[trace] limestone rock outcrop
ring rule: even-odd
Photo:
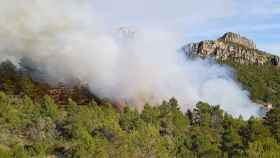
[[[193,43],[189,44],[184,47],[183,46],[183,50],[188,56],[195,57],[200,57],[204,58],[209,57],[213,57],[217,60],[219,60],[224,61],[229,60],[243,64],[252,64],[263,65],[268,64],[277,66],[280,65],[280,57],[265,52],[257,49],[256,45],[253,41],[241,36],[241,35],[234,33],[230,32],[225,34],[221,37],[216,40],[212,40],[202,41],[197,43]]]
[[[232,32],[227,32],[229,33],[226,33],[221,37],[217,40],[219,41],[226,42],[224,43],[230,42],[235,43],[250,49],[256,49],[256,45],[253,40],[247,39],[247,38],[240,35]]]

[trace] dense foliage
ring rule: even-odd
[[[36,82],[25,72],[16,68],[11,62],[5,62],[0,65],[0,117],[0,158],[27,158],[31,157],[42,158],[48,157],[57,158],[107,158],[158,158],[237,158],[241,157],[256,158],[280,158],[280,109],[276,108],[270,111],[262,118],[253,118],[246,120],[239,118],[234,118],[216,106],[211,106],[206,103],[198,102],[196,108],[185,113],[181,112],[178,103],[174,98],[159,105],[145,105],[143,111],[139,112],[130,106],[120,110],[114,108],[110,102],[96,98],[86,104],[78,105],[75,101],[80,101],[80,91],[64,96],[70,98],[62,105],[57,102],[53,96],[48,96],[49,85]],[[236,69],[237,77],[251,93],[253,99],[257,101],[270,102],[277,106],[280,102],[279,97],[280,75],[277,68],[268,66],[241,65],[234,63],[227,63]]]
[[[141,113],[128,107],[121,111],[117,111],[108,101],[103,101],[99,104],[93,101],[87,105],[79,106],[70,99],[68,105],[63,107],[55,104],[52,98],[45,96],[42,103],[34,103],[28,96],[21,99],[9,96],[1,92],[0,95],[0,152],[1,158],[6,158],[11,157],[15,158],[40,157],[44,158],[48,156],[68,158],[74,158],[78,157],[85,158],[101,157],[128,158],[153,158],[157,157],[162,158],[213,158],[226,157],[233,158],[238,157],[261,158],[265,157],[270,158],[275,158],[280,157],[280,109],[275,109],[271,111],[262,119],[256,118],[252,118],[245,122],[242,118],[234,118],[224,112],[217,106],[210,106],[205,103],[198,103],[195,109],[184,114],[179,110],[179,106],[176,100],[172,99],[157,106],[146,105]]]
[[[279,67],[274,66],[270,65],[264,65],[260,66],[256,65],[250,65],[240,64],[233,62],[229,62],[229,61],[225,63],[227,64],[234,68],[235,71],[237,76],[237,80],[241,82],[245,89],[247,89],[250,93],[253,100],[260,103],[270,103],[274,105],[275,106],[280,106],[280,71]]]

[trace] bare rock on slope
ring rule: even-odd
[[[209,40],[203,41],[196,43],[191,43],[183,47],[184,52],[189,56],[194,57],[200,57],[204,58],[209,57],[213,57],[218,60],[224,61],[229,60],[243,64],[252,64],[263,65],[268,64],[278,66],[280,62],[279,57],[257,49],[256,44],[251,40],[236,33],[228,32],[221,37],[216,40]]]

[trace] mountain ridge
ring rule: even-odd
[[[206,40],[194,43],[190,43],[184,46],[183,49],[187,56],[192,57],[199,57],[204,58],[209,57],[213,57],[217,60],[224,61],[230,60],[242,64],[250,64],[263,65],[267,65],[280,66],[280,60],[279,56],[273,55],[267,52],[258,49],[254,41],[245,37],[241,36],[240,34],[231,32],[227,32],[222,36],[215,40]]]

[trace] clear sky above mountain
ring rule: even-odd
[[[104,17],[106,23],[113,27],[126,26],[130,26],[138,28],[155,28],[159,27],[174,32],[184,35],[184,40],[189,42],[207,39],[214,39],[228,31],[237,32],[256,41],[258,48],[260,48],[280,55],[280,0],[196,0],[143,0],[139,1],[131,0],[95,0],[93,4],[95,10],[100,16]]]

